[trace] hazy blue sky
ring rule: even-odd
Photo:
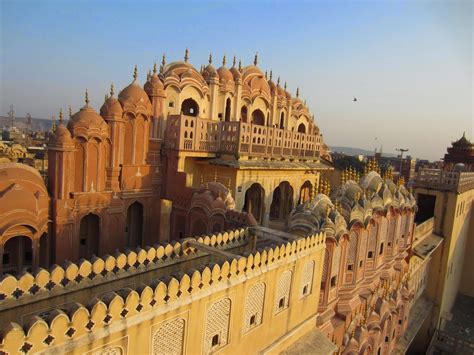
[[[414,156],[433,159],[441,158],[448,144],[461,136],[464,130],[470,139],[474,135],[472,46],[473,16],[472,1],[433,1],[331,1],[323,2],[279,1],[275,2],[235,1],[150,2],[140,1],[43,1],[0,0],[1,20],[1,61],[0,114],[4,116],[13,103],[19,117],[29,112],[35,117],[47,118],[70,105],[76,110],[83,105],[84,89],[88,88],[93,106],[98,110],[111,82],[120,90],[131,81],[133,66],[137,63],[140,73],[140,82],[144,83],[146,73],[165,51],[168,61],[182,60],[185,47],[189,47],[191,62],[198,68],[206,62],[210,50],[218,62],[224,53],[229,59],[235,54],[246,64],[252,63],[254,54],[258,50],[262,70],[270,69],[288,83],[289,90],[294,93],[299,85],[302,98],[306,99],[329,145],[342,145],[374,149],[376,136],[384,151],[393,153],[396,147],[408,148]]]

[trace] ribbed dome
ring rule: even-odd
[[[123,112],[122,107],[120,103],[117,99],[112,96],[110,96],[104,103],[101,108],[100,111],[100,115],[106,119],[109,118],[115,118],[122,117]]]
[[[68,128],[72,131],[76,127],[80,125],[89,128],[97,127],[98,128],[105,124],[104,120],[94,109],[90,107],[86,103],[86,106],[82,107],[79,111],[72,116],[68,124]]]
[[[157,96],[164,88],[164,86],[162,82],[158,76],[156,70],[156,66],[155,66],[152,74],[147,82],[145,83],[144,88],[145,92],[151,97],[152,96]]]
[[[57,144],[66,145],[71,144],[73,143],[71,134],[69,130],[64,126],[65,125],[61,123],[57,126],[55,134],[55,143]]]
[[[234,79],[233,75],[232,74],[229,69],[225,67],[225,60],[223,64],[218,70],[217,68],[217,72],[221,81],[223,80],[228,81],[233,81]]]
[[[234,66],[232,67],[231,67],[229,71],[230,71],[233,76],[234,80],[235,81],[236,81],[240,80],[242,75],[241,74],[239,70]]]
[[[129,104],[127,103],[136,104],[142,102],[143,104],[150,103],[147,93],[144,90],[138,83],[135,79],[134,81],[120,92],[118,96],[118,99],[122,105]]]

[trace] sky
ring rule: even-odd
[[[246,66],[252,63],[256,51],[259,56],[259,67],[263,70],[273,70],[274,77],[280,76],[292,94],[300,87],[300,97],[306,101],[329,146],[348,146],[394,153],[396,148],[407,148],[411,156],[433,160],[441,158],[450,143],[465,134],[470,140],[474,138],[473,96],[473,4],[470,0],[432,1],[186,1],[62,0],[0,0],[0,114],[5,116],[12,103],[19,118],[30,112],[33,117],[49,118],[70,105],[75,111],[84,104],[84,90],[88,89],[92,106],[98,111],[112,81],[118,90],[131,83],[134,64],[138,65],[140,82],[144,83],[147,71],[166,53],[167,61],[182,60],[185,48],[189,47],[190,61],[197,68],[206,63],[210,52],[218,64],[225,53],[229,59],[235,54]]]

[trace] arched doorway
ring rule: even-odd
[[[32,241],[29,237],[23,236],[15,236],[7,241],[4,246],[4,250],[2,262],[2,273],[15,275],[20,273],[24,270],[31,272],[33,260],[33,256]]]
[[[130,205],[127,211],[126,234],[126,244],[131,247],[141,246],[143,238],[143,208],[142,204],[138,202],[134,202],[134,203]]]
[[[252,112],[252,118],[251,123],[259,125],[265,125],[265,117],[264,113],[259,109],[257,109]]]
[[[230,98],[227,98],[226,102],[225,111],[225,121],[228,122],[230,121],[231,109],[231,102]]]
[[[246,106],[242,106],[241,109],[241,121],[246,123],[247,121],[248,111]]]
[[[280,129],[284,129],[284,121],[285,117],[283,116],[285,116],[283,112],[282,111],[280,119],[280,123],[279,127]]]
[[[98,255],[99,253],[100,222],[100,220],[98,216],[94,214],[88,214],[81,219],[80,226],[80,231],[79,235],[80,239],[79,248],[79,258],[90,259],[94,255]]]
[[[298,126],[298,132],[301,133],[306,133],[306,128],[304,124],[302,123],[301,122]]]
[[[199,113],[199,106],[197,102],[193,99],[192,98],[188,98],[182,102],[181,109],[181,113],[185,115],[197,117]]]
[[[274,190],[272,202],[270,209],[270,220],[275,220],[284,221],[287,217],[291,211],[293,207],[293,189],[287,181],[284,181],[279,184],[279,186]]]
[[[263,222],[264,208],[264,199],[265,193],[263,188],[259,183],[255,183],[245,192],[245,201],[244,206],[242,210],[253,215],[257,222],[261,223]]]
[[[311,193],[313,185],[312,185],[310,181],[305,181],[305,182],[302,186],[300,191],[299,204],[302,204],[311,200]]]

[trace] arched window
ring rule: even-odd
[[[284,129],[284,124],[285,116],[283,111],[281,114],[280,121],[279,129],[280,127],[280,129]]]
[[[152,354],[168,354],[179,355],[183,354],[184,342],[185,324],[185,320],[182,318],[176,318],[161,325],[158,330],[154,333],[153,337],[152,342],[153,349]]]
[[[248,117],[247,119],[248,113],[248,111],[246,106],[242,106],[241,111],[241,121],[247,123]]]
[[[182,102],[181,109],[182,114],[190,116],[198,116],[199,112],[199,106],[195,100],[191,98],[188,98]]]
[[[142,246],[143,226],[143,208],[142,204],[138,202],[134,202],[133,204],[128,207],[127,213],[126,236],[126,244],[131,247]]]
[[[289,307],[289,301],[292,278],[292,272],[289,270],[285,270],[281,275],[278,283],[276,292],[275,296],[274,309],[274,314],[277,314],[285,309]]]
[[[257,221],[257,222],[262,223],[264,212],[264,198],[265,192],[261,185],[255,182],[246,192],[245,197],[245,203],[243,209],[243,211],[247,212],[252,214]]]
[[[5,275],[7,273],[15,275],[21,273],[25,269],[31,272],[31,270],[33,259],[33,255],[32,242],[30,238],[26,236],[15,236],[15,237],[8,239],[4,246],[3,258],[2,263],[2,271]]]
[[[306,133],[306,128],[304,124],[302,123],[300,123],[298,127],[298,132],[301,133]]]
[[[265,117],[264,113],[259,109],[257,109],[252,112],[252,119],[251,123],[259,125],[265,125]]]
[[[272,202],[270,209],[270,219],[284,221],[287,217],[293,208],[293,189],[287,181],[284,181],[279,184],[279,186],[274,190]]]
[[[88,214],[82,218],[80,223],[79,242],[79,258],[90,259],[94,255],[99,255],[99,247],[100,225],[100,220],[98,216],[94,214]]]
[[[205,327],[204,346],[204,354],[209,354],[224,346],[228,343],[229,327],[231,308],[231,302],[229,298],[224,298],[212,304],[207,311]]]
[[[226,102],[225,111],[225,121],[228,122],[230,121],[231,109],[231,102],[230,98],[227,98]]]
[[[247,295],[245,303],[245,314],[243,327],[245,333],[246,332],[262,323],[264,302],[265,294],[265,284],[262,282],[256,284],[251,287]]]

